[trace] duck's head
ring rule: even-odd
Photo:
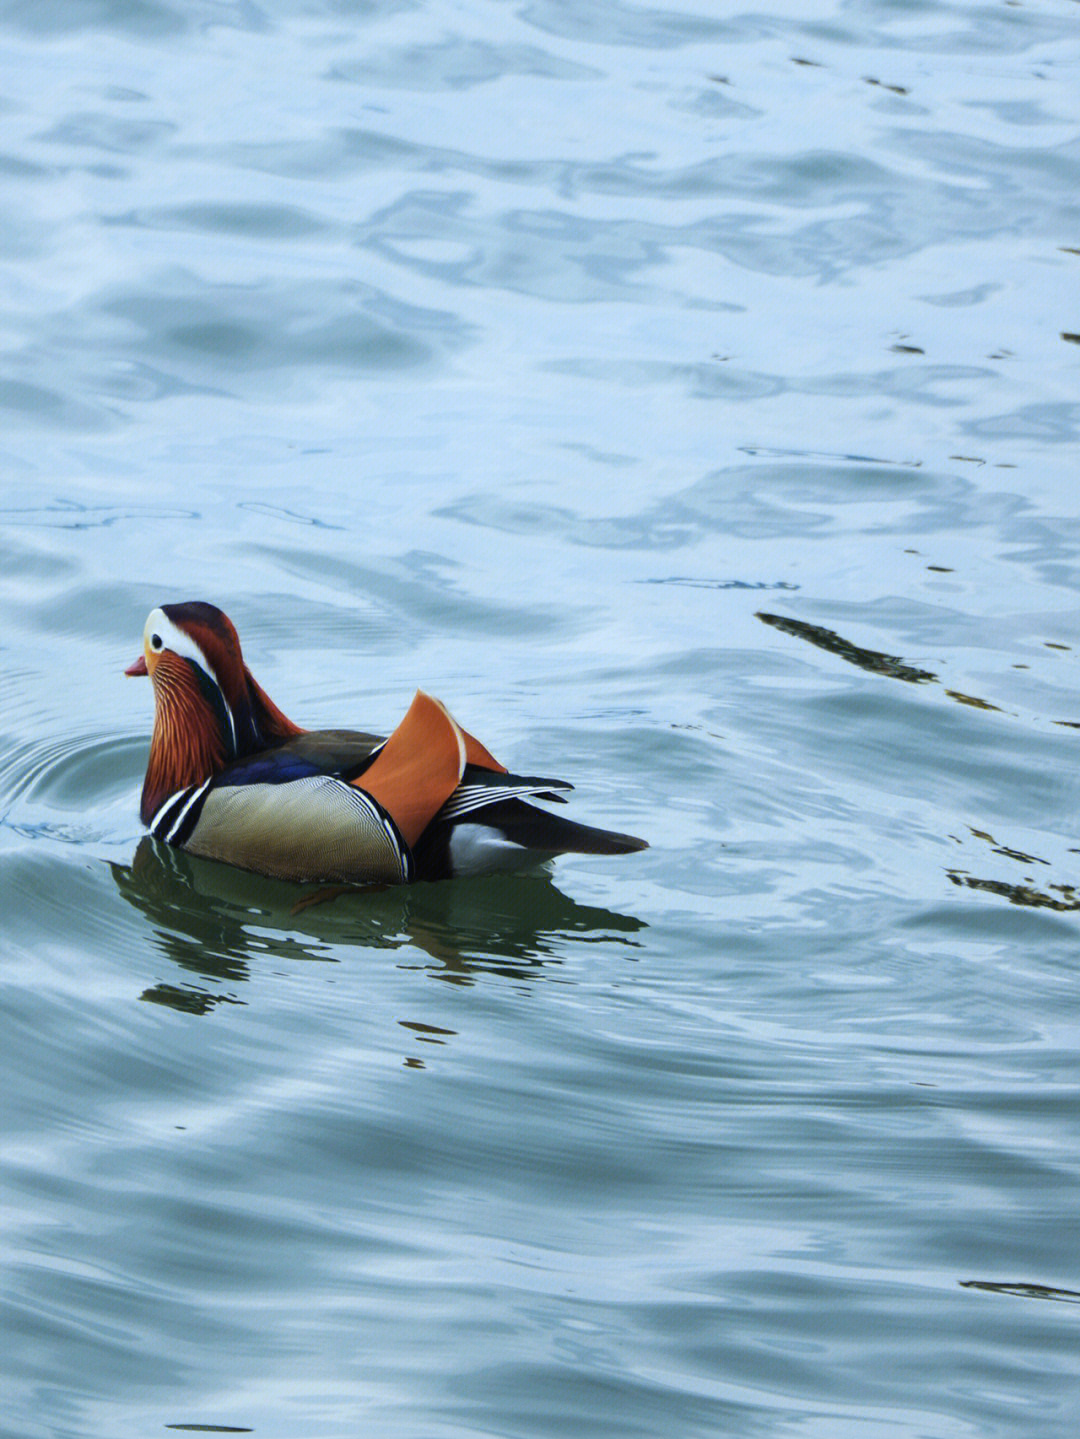
[[[151,677],[155,699],[155,719],[149,762],[142,800],[144,822],[170,794],[213,775],[235,759],[271,745],[301,731],[267,697],[245,665],[236,629],[224,612],[209,603],[196,601],[158,606],[148,615],[143,636],[143,652],[125,671],[126,675]]]

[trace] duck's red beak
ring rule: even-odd
[[[138,658],[128,667],[124,671],[125,675],[135,677],[148,675],[148,670],[146,664],[144,655],[140,654]]]

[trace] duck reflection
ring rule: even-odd
[[[139,997],[194,1014],[203,1014],[223,1003],[245,1003],[235,988],[250,979],[252,966],[265,959],[333,963],[340,961],[339,946],[413,951],[409,964],[447,982],[468,984],[484,973],[522,979],[559,963],[568,935],[576,942],[620,943],[636,949],[644,921],[599,907],[580,905],[557,889],[545,871],[416,885],[355,888],[289,884],[188,855],[144,836],[129,866],[112,864],[113,877],[122,896],[150,920],[156,945],[173,964],[200,979],[196,985],[162,981]]]

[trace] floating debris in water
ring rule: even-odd
[[[959,1282],[960,1287],[1020,1297],[1033,1298],[1072,1303],[1080,1302],[1080,1292],[1036,1283],[967,1280]]]
[[[193,986],[177,986],[162,982],[143,991],[139,996],[140,1000],[166,1006],[181,1012],[196,1015],[204,1015],[220,1004],[243,1005],[247,1002],[233,995],[212,993]]]
[[[165,1429],[205,1433],[224,1433],[228,1434],[243,1433],[251,1433],[255,1432],[252,1428],[246,1427],[191,1423],[165,1424]]]
[[[1000,707],[979,698],[951,689],[945,689],[946,695],[959,703],[984,710],[1002,713]]]
[[[638,583],[658,585],[674,585],[717,590],[780,591],[796,591],[801,587],[793,582],[780,580],[774,581],[755,581],[732,579],[725,580],[682,576],[645,578]]]
[[[844,639],[832,630],[788,617],[758,611],[757,618],[763,622],[825,650],[869,672],[884,675],[911,683],[937,682],[937,674],[908,665],[899,657],[859,647]]]
[[[1069,897],[1060,899],[1038,890],[1029,884],[1011,884],[1005,881],[982,879],[957,871],[947,871],[947,877],[955,885],[998,895],[1019,906],[1045,908],[1061,912],[1070,912],[1080,910],[1080,901],[1072,886],[1052,886],[1056,890]]]
[[[756,616],[761,621],[795,637],[803,639],[869,672],[913,683],[933,683],[939,680],[938,674],[912,666],[899,657],[857,646],[829,629],[789,617],[759,611]],[[1000,707],[988,701],[947,687],[944,692],[951,699],[963,705],[989,712],[1004,713]],[[928,570],[951,573],[951,569],[940,566],[927,566]],[[1061,724],[1070,723],[1065,721],[1054,721]]]

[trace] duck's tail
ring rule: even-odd
[[[586,825],[549,812],[525,801],[524,795],[562,802],[560,791],[571,788],[563,782],[484,773],[481,783],[470,784],[470,766],[464,783],[432,823],[413,852],[419,877],[431,878],[457,876],[526,867],[562,853],[623,854],[648,849],[648,842],[635,836]]]

